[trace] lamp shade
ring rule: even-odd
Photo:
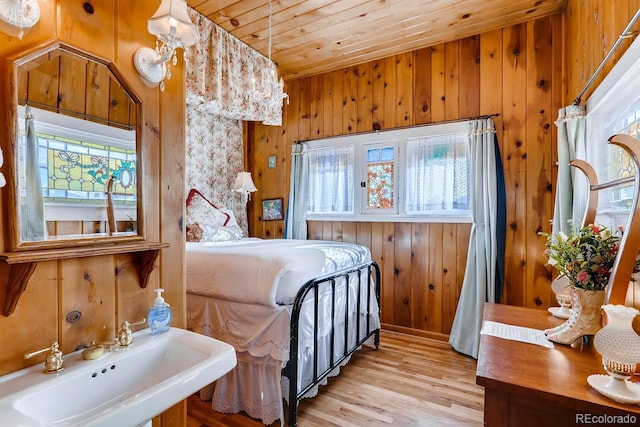
[[[607,304],[602,306],[608,320],[605,326],[594,335],[594,345],[596,349],[602,356],[603,366],[609,375],[594,374],[587,377],[587,382],[601,394],[620,403],[633,404],[640,404],[640,388],[634,387],[636,384],[628,380],[634,375],[637,365],[640,361],[640,338],[633,328],[633,321],[640,313],[637,309],[620,305]]]
[[[608,321],[604,328],[600,329],[595,335],[594,340],[594,345],[597,351],[605,358],[613,362],[630,365],[631,374],[635,368],[636,364],[640,363],[640,338],[633,328],[632,323],[635,317],[640,313],[636,308],[619,305],[606,304],[601,307],[606,314]]]
[[[232,187],[233,190],[238,192],[245,193],[253,192],[258,191],[251,177],[250,172],[243,172],[238,172],[235,182]]]
[[[148,32],[163,40],[167,40],[167,35],[172,35],[181,42],[182,46],[190,46],[196,43],[199,37],[197,29],[192,23],[188,14],[186,0],[163,0],[155,13],[148,21]]]

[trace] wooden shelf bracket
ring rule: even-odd
[[[117,244],[78,248],[67,248],[51,250],[29,251],[0,253],[0,263],[5,263],[9,270],[5,277],[6,283],[0,278],[0,290],[4,284],[4,302],[2,306],[2,315],[7,317],[13,314],[21,296],[26,289],[29,281],[39,262],[44,261],[59,260],[86,257],[122,254],[129,253],[136,271],[140,287],[144,289],[148,284],[150,275],[154,268],[161,249],[169,246],[169,243],[153,242],[134,242],[136,243]]]

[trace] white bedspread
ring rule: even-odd
[[[310,279],[369,261],[371,257],[369,250],[365,247],[355,244],[314,240],[279,239],[275,240],[243,239],[229,242],[187,242],[187,292],[193,294],[249,304],[258,304],[273,307],[283,304],[292,304],[300,287]]]
[[[310,279],[370,261],[371,256],[368,248],[350,243],[306,240],[274,240],[244,239],[239,241],[219,243],[187,243],[187,325],[190,330],[222,340],[234,346],[239,361],[236,368],[216,382],[215,393],[212,388],[202,394],[206,398],[212,398],[212,408],[218,412],[233,413],[244,411],[252,417],[262,419],[266,425],[278,420],[284,421],[283,398],[287,398],[288,381],[283,380],[284,396],[280,382],[281,370],[289,358],[291,306],[300,287]],[[357,274],[353,273],[350,280],[348,309],[345,300],[345,280],[339,280],[336,285],[336,310],[331,310],[331,298],[324,298],[329,289],[320,292],[318,341],[313,335],[314,313],[314,296],[309,294],[301,311],[299,338],[299,389],[312,381],[314,345],[318,347],[319,369],[325,369],[332,348],[336,361],[344,347],[344,334],[330,334],[330,322],[332,312],[337,328],[341,331],[345,320],[345,311],[349,312],[349,342],[352,346],[356,338],[357,300]],[[360,288],[360,313],[366,312],[368,294],[371,307],[370,326],[366,331],[367,315],[360,314],[361,337],[371,330],[380,328],[376,298],[366,285]],[[312,396],[318,391],[315,387],[307,395]]]

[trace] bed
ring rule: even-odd
[[[236,349],[238,364],[236,368],[201,392],[201,398],[212,400],[212,407],[216,412],[231,413],[244,412],[266,424],[285,420],[283,400],[287,402],[287,425],[297,426],[297,405],[302,397],[313,397],[330,376],[337,375],[353,353],[364,344],[379,347],[379,297],[380,273],[367,248],[356,244],[315,240],[300,240],[240,238],[229,231],[205,230],[206,238],[187,242],[187,327],[191,330],[228,342]],[[230,227],[229,223],[215,227]]]

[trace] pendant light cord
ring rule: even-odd
[[[271,61],[272,41],[272,2],[273,1],[269,0],[269,8],[268,29],[268,57],[269,61]]]

